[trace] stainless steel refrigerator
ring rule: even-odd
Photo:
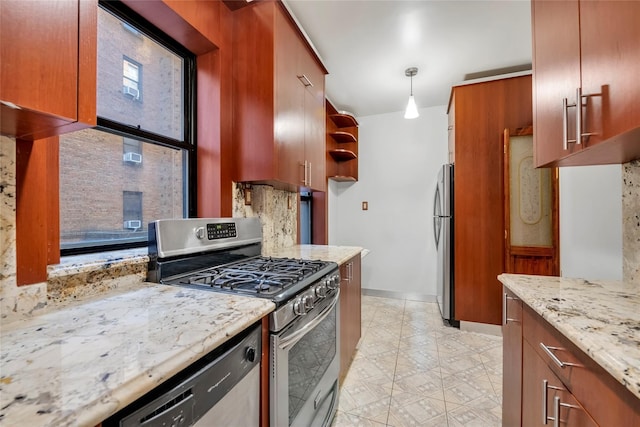
[[[454,164],[444,164],[439,171],[434,198],[434,212],[433,216],[434,228],[434,236],[437,249],[437,299],[443,319],[453,326],[459,326],[459,322],[455,320],[454,301],[454,198]]]

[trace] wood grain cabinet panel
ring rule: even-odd
[[[531,75],[524,75],[478,83],[457,86],[452,89],[452,102],[448,111],[450,121],[456,125],[452,143],[454,150],[455,165],[454,176],[454,234],[455,316],[455,320],[501,325],[502,288],[496,277],[504,271],[504,267],[503,154],[502,134],[505,128],[515,129],[528,126],[532,123]]]
[[[361,255],[358,254],[340,266],[341,283],[340,288],[340,379],[341,383],[346,375],[352,360],[355,354],[357,345],[361,336]]]
[[[503,322],[502,326],[503,338],[503,390],[508,390],[509,392],[503,394],[502,415],[503,426],[516,426],[521,425],[522,419],[522,372],[523,368],[522,355],[522,312],[523,308],[522,301],[515,296],[512,292],[505,288],[503,290]]]
[[[302,187],[307,187],[319,191],[326,191],[325,156],[325,138],[324,67],[319,63],[280,2],[257,2],[234,12],[234,127],[236,170],[234,181],[268,183],[277,187],[292,190]]]
[[[637,78],[637,65],[640,61],[640,27],[636,24],[640,19],[640,1],[575,0],[555,1],[533,0],[532,7],[534,89],[534,135],[536,147],[536,166],[560,166],[623,163],[640,157],[640,104],[636,101],[640,95],[640,83]]]
[[[530,308],[525,305],[523,313],[523,334],[524,338],[554,374],[575,397],[597,423],[604,426],[608,425],[625,426],[640,425],[640,405],[638,400],[635,396],[594,361]],[[567,365],[560,367],[542,347],[541,344],[546,346],[549,350],[558,360]]]
[[[531,427],[558,425],[565,427],[594,427],[598,426],[574,396],[544,362],[526,340],[523,345],[523,364],[526,368],[523,373],[523,391],[522,395],[523,409],[523,417],[522,426]],[[556,418],[560,420],[555,424]]]
[[[1,130],[2,134],[22,139],[35,140],[95,125],[96,117],[97,0],[41,0],[23,1],[11,0],[2,2],[2,12],[0,16],[0,55],[2,59],[0,67],[0,98]]]

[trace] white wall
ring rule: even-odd
[[[405,120],[402,112],[359,117],[359,181],[355,183],[337,183],[330,180],[328,201],[329,207],[329,244],[361,246],[372,251],[362,261],[362,288],[393,292],[432,300],[436,294],[436,263],[437,257],[433,235],[433,199],[439,167],[447,161],[447,118],[445,106],[420,109],[420,118]],[[366,212],[361,209],[362,201],[367,201],[370,207]]]
[[[603,166],[573,167],[560,168],[560,253],[561,275],[589,279],[603,279],[622,280],[623,270],[622,243],[622,170],[620,165],[607,165]]]

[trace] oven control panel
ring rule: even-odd
[[[237,237],[236,224],[234,223],[219,223],[215,224],[206,224],[206,236],[208,240],[212,240]],[[205,230],[202,226],[196,229],[196,237],[199,239],[203,239],[205,236]]]

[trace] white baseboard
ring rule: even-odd
[[[496,325],[465,321],[460,321],[460,330],[463,331],[481,333],[485,334],[498,336],[502,336],[502,330],[501,325]]]
[[[436,296],[423,294],[399,292],[391,291],[362,288],[361,292],[364,295],[397,299],[403,299],[416,301],[431,302],[437,303]]]

